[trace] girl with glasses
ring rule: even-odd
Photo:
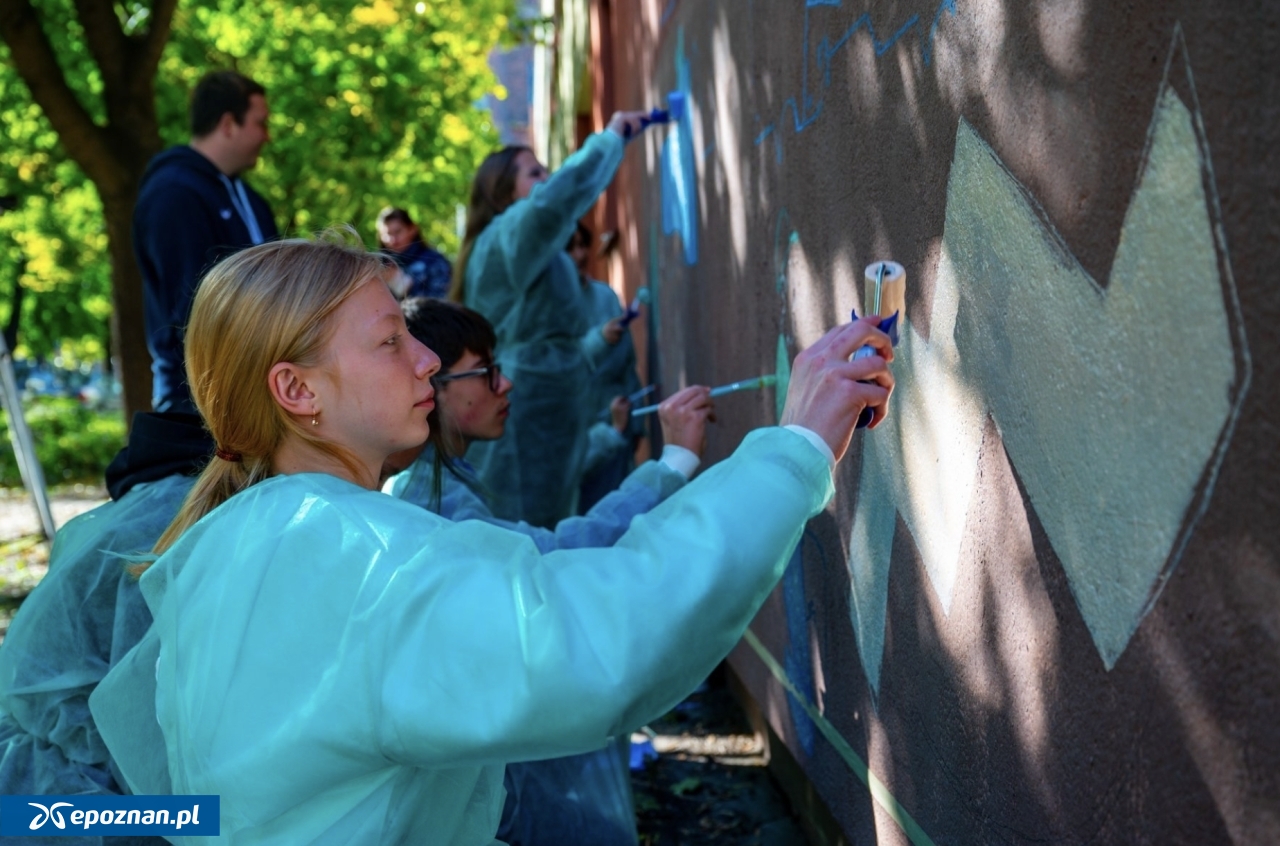
[[[659,411],[666,446],[660,460],[647,462],[629,476],[626,484],[585,516],[565,518],[548,529],[496,517],[488,504],[488,493],[467,459],[473,445],[505,437],[511,411],[524,400],[523,391],[512,401],[513,384],[493,361],[495,337],[492,327],[482,315],[461,305],[418,297],[401,304],[410,333],[440,356],[441,372],[434,377],[436,408],[427,419],[431,430],[429,442],[389,457],[384,470],[387,492],[453,520],[479,519],[505,526],[530,536],[540,550],[610,546],[622,536],[635,516],[647,512],[684,485],[699,466],[713,407],[706,387],[692,386],[665,401]]]
[[[667,400],[659,410],[666,445],[661,460],[645,462],[584,516],[566,518],[549,529],[494,518],[472,466],[464,459],[469,444],[502,438],[511,401],[512,384],[493,361],[495,334],[486,318],[463,306],[424,298],[405,300],[402,307],[410,333],[439,356],[442,370],[434,378],[436,407],[427,418],[431,431],[429,444],[389,457],[386,469],[409,468],[389,479],[382,490],[454,521],[476,518],[526,534],[543,553],[558,549],[611,546],[622,536],[636,516],[648,512],[684,485],[700,462],[712,406],[706,387],[691,387]],[[508,765],[503,782],[507,795],[498,837],[517,846],[557,846],[567,843],[589,843],[601,846],[636,844],[635,815],[630,786],[629,739],[625,733],[611,745],[578,755]]]

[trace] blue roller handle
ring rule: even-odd
[[[654,108],[649,115],[641,119],[641,130],[645,129],[654,124],[662,124],[669,123],[671,119],[670,112],[663,109]],[[633,134],[629,126],[625,130],[624,138],[629,140]]]
[[[647,117],[641,119],[641,130],[655,124],[663,124],[682,119],[685,110],[686,96],[682,91],[673,91],[667,96],[668,109],[654,108]],[[633,134],[628,127],[623,137],[629,140]]]
[[[889,336],[892,344],[896,347],[899,339],[897,328],[899,314],[895,311],[892,315],[880,319],[878,328]],[[851,357],[853,361],[877,355],[878,351],[870,345],[864,345]],[[870,423],[874,413],[872,409],[864,408],[860,415],[855,428],[864,428]],[[856,321],[858,317],[855,310],[851,316]]]
[[[625,328],[640,315],[639,304],[638,298],[630,304],[622,317],[620,321],[620,325]]]

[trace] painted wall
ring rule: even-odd
[[[684,91],[691,107],[680,124],[637,141],[618,183],[619,287],[651,286],[650,361],[664,389],[732,381],[773,371],[860,303],[863,267],[883,258],[905,265],[909,289],[891,424],[860,437],[838,472],[836,500],[809,528],[789,572],[731,661],[853,843],[1280,843],[1280,461],[1276,359],[1280,356],[1280,6],[1270,1],[1149,3],[978,0],[594,1],[613,59],[610,95],[620,107],[661,105],[667,91]],[[751,427],[776,422],[780,401],[771,390],[722,397],[712,452],[723,456]]]

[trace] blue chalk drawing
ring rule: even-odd
[[[935,12],[927,32],[922,31],[920,15],[911,15],[886,38],[881,41],[869,12],[863,13],[833,42],[825,36],[812,51],[817,68],[821,72],[823,89],[830,87],[832,60],[850,41],[857,32],[864,29],[871,39],[875,55],[879,58],[913,31],[918,35],[923,60],[926,67],[931,64],[937,30],[944,13],[955,15],[958,0],[942,0]],[[783,123],[790,108],[795,131],[798,135],[815,122],[823,113],[824,101],[809,91],[810,22],[809,9],[817,6],[841,7],[841,0],[807,0],[805,8],[803,59],[801,92],[799,97],[791,97],[784,101],[778,123]],[[772,123],[763,127],[754,140],[756,147],[773,136],[777,162],[782,162],[782,138]]]
[[[895,516],[900,513],[945,612],[961,565],[960,548],[976,483],[978,454],[989,418],[1067,577],[1071,592],[1105,668],[1112,668],[1155,603],[1207,507],[1251,381],[1251,362],[1221,219],[1212,166],[1189,65],[1185,66],[1190,109],[1169,82],[1174,57],[1187,51],[1178,25],[1151,121],[1142,167],[1123,225],[1108,284],[1104,289],[1083,269],[1024,188],[965,120],[960,122],[949,180],[944,233],[927,342],[908,323],[897,357],[894,415],[863,441],[862,475],[849,545],[853,619],[862,662],[873,692],[879,689]]]
[[[696,171],[690,108],[686,107],[683,117],[669,127],[660,155],[662,224],[664,235],[679,234],[681,238],[685,263],[691,266],[698,262],[697,230],[698,226]],[[689,66],[684,47],[684,32],[681,26],[677,37],[676,60],[677,90],[685,95],[686,103],[691,103]]]

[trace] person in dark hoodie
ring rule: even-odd
[[[37,795],[118,794],[127,792],[92,718],[87,700],[101,679],[141,638],[153,622],[135,577],[126,572],[131,556],[147,554],[177,513],[198,472],[214,453],[214,445],[197,416],[178,414],[139,414],[135,418],[128,443],[107,469],[107,486],[113,500],[68,522],[57,534],[47,575],[20,607],[0,648],[0,794]],[[160,838],[108,838],[117,844],[164,844]],[[64,841],[83,846],[102,846],[103,837],[86,835]]]
[[[182,340],[196,286],[204,272],[222,258],[249,246],[279,237],[277,227],[266,201],[243,182],[240,175],[255,166],[262,148],[269,140],[268,109],[263,86],[232,70],[205,74],[194,90],[190,106],[191,142],[161,152],[150,162],[143,177],[133,219],[133,246],[144,281],[145,317],[148,345],[153,361],[153,409],[160,412],[196,413],[185,380]]]

